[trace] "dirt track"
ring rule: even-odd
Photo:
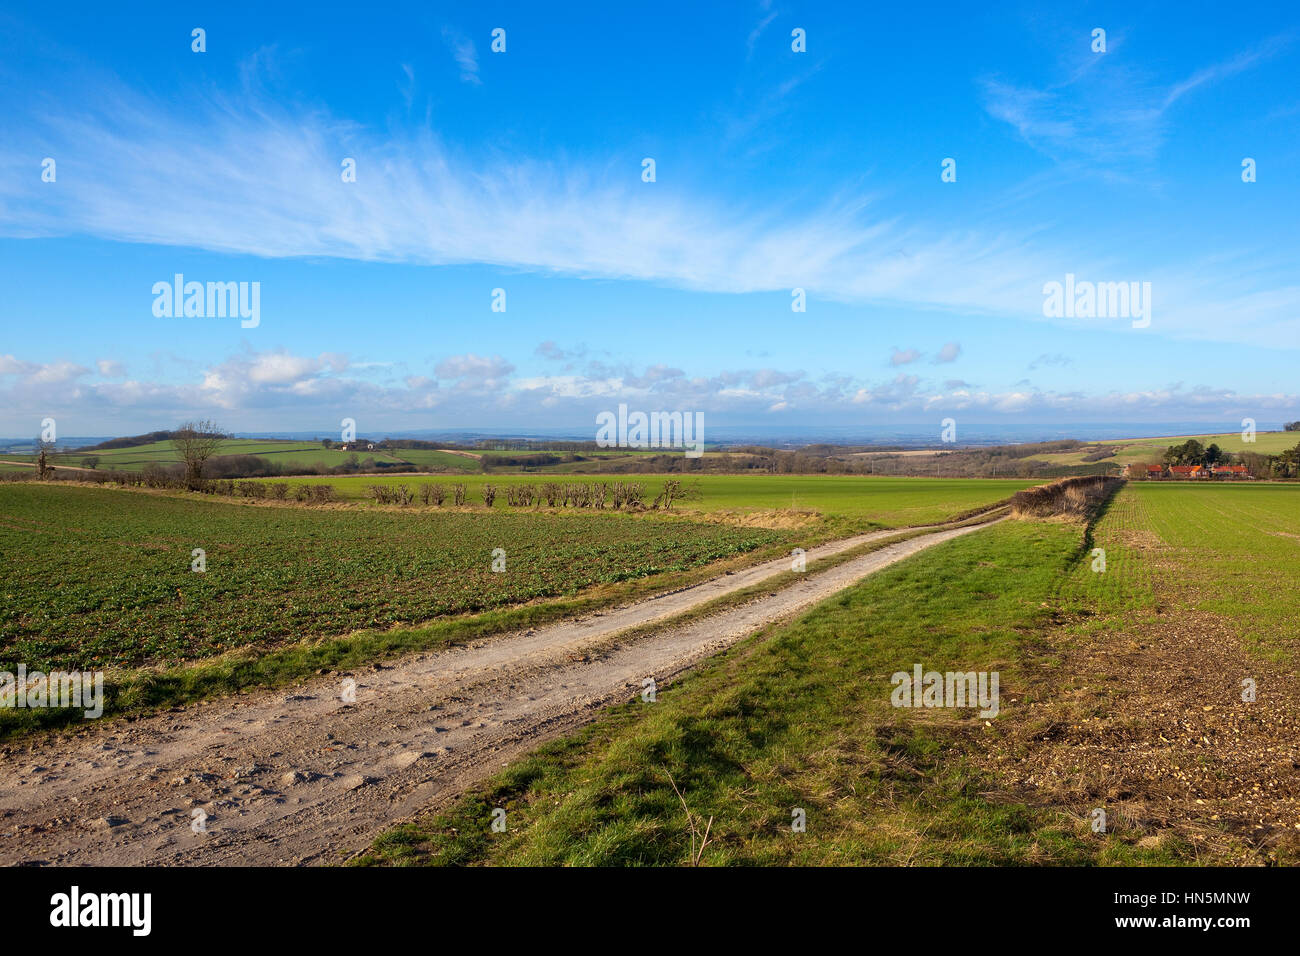
[[[342,701],[343,676],[317,679],[292,689],[220,699],[130,722],[103,722],[71,736],[41,736],[0,749],[0,863],[47,865],[262,865],[336,862],[365,848],[384,827],[446,801],[540,743],[593,718],[600,707],[638,698],[648,676],[661,687],[689,666],[777,620],[788,618],[872,573],[932,545],[984,526],[944,529],[890,545],[818,573],[816,560],[898,532],[877,532],[808,550],[809,574],[785,588],[688,623],[667,619],[789,570],[789,559],[781,559],[696,586],[572,621],[498,637],[355,672],[355,704]],[[193,811],[206,813],[206,832],[194,833]],[[634,636],[624,632],[658,622]]]

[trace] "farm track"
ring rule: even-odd
[[[45,735],[16,741],[0,750],[0,863],[40,865],[299,865],[337,862],[364,850],[383,828],[449,801],[518,756],[593,719],[602,707],[637,699],[648,676],[661,688],[687,668],[769,625],[804,611],[874,572],[934,545],[987,526],[988,522],[922,533],[817,572],[815,562],[897,534],[901,530],[875,532],[808,549],[809,573],[782,588],[686,621],[681,615],[789,571],[787,557],[687,588],[584,617],[355,671],[355,704],[340,699],[345,675],[322,677],[295,688],[215,700],[129,722],[104,722],[72,735]],[[194,833],[194,812],[206,813],[206,832]]]

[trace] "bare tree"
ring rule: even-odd
[[[36,466],[38,480],[45,480],[53,476],[54,470],[48,459],[55,451],[55,443],[37,437],[35,445],[37,450]]]
[[[220,448],[225,438],[220,429],[210,420],[183,423],[172,435],[171,440],[184,466],[186,486],[193,490],[201,489],[205,464]]]
[[[681,493],[682,483],[680,480],[670,479],[664,481],[663,490],[659,496],[653,501],[652,508],[658,508],[661,506],[666,510],[671,510],[673,498]]]

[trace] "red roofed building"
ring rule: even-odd
[[[1249,472],[1245,465],[1215,465],[1213,468],[1213,473],[1216,477],[1221,476],[1232,478],[1249,478]]]
[[[1197,465],[1173,465],[1169,470],[1172,477],[1182,479],[1191,479],[1200,478],[1205,476],[1205,470],[1203,466]]]
[[[1164,471],[1163,466],[1138,463],[1129,463],[1123,467],[1123,476],[1130,478],[1137,478],[1158,479],[1164,477]]]

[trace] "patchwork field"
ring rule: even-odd
[[[872,578],[789,625],[770,629],[660,691],[655,704],[636,703],[609,712],[589,728],[517,763],[446,810],[390,830],[362,863],[701,864],[1294,863],[1300,860],[1300,715],[1294,622],[1300,613],[1300,486],[1170,486],[1134,484],[1125,486],[1092,528],[1055,520],[1006,522],[934,548]],[[981,720],[972,709],[903,710],[890,705],[890,675],[918,663],[933,670],[999,671],[1002,712]],[[496,807],[507,810],[508,832],[492,833],[487,823]],[[791,829],[796,807],[806,814],[806,833]],[[1107,816],[1103,832],[1092,830],[1099,809]],[[1242,699],[1247,678],[1258,697]],[[1103,571],[1092,548],[1106,550]]]
[[[1215,442],[1225,452],[1235,454],[1247,451],[1268,455],[1274,455],[1300,444],[1300,432],[1257,432],[1254,443],[1246,443],[1239,432],[1226,434],[1160,437],[1148,439],[1131,439],[1093,443],[1073,452],[1032,456],[1036,459],[1060,465],[1082,465],[1084,456],[1103,448],[1117,448],[1116,456],[1102,460],[1121,466],[1132,463],[1153,462],[1159,461],[1168,447],[1183,443],[1192,437],[1205,446]]]
[[[450,474],[481,474],[485,465],[508,472],[523,472],[524,466],[503,463],[508,459],[535,454],[524,450],[486,450],[471,452],[456,452],[437,449],[409,448],[342,451],[338,448],[324,448],[319,442],[258,439],[227,439],[217,453],[222,456],[246,455],[259,457],[284,466],[286,470],[320,465],[331,469],[346,464],[355,456],[360,463],[372,458],[377,465],[394,467],[406,464]],[[128,447],[89,451],[61,451],[50,459],[56,467],[81,467],[84,457],[94,456],[99,459],[96,467],[103,470],[139,471],[148,465],[172,465],[180,462],[177,452],[170,440]],[[549,464],[545,470],[550,473],[595,472],[607,467],[625,464],[661,452],[622,449],[606,451],[583,451],[580,461]],[[0,456],[14,462],[32,462],[35,457],[29,453],[13,453]],[[706,451],[705,457],[714,457],[719,453]],[[563,457],[566,452],[551,452],[554,456]]]
[[[421,465],[430,464],[456,471],[478,471],[477,463],[470,459],[432,450],[412,450],[408,456],[405,451],[400,455],[386,453],[382,450],[350,452],[325,448],[318,442],[301,442],[248,439],[231,439],[224,442],[219,452],[221,456],[252,455],[289,466],[301,467],[321,464],[331,467],[346,464],[354,454],[361,460],[369,458],[391,464],[407,461]],[[86,456],[98,457],[97,469],[106,470],[139,471],[149,464],[171,465],[181,461],[170,440],[131,447],[84,452],[59,453],[52,462],[57,466],[79,467]],[[31,460],[29,456],[12,456],[15,460]]]

